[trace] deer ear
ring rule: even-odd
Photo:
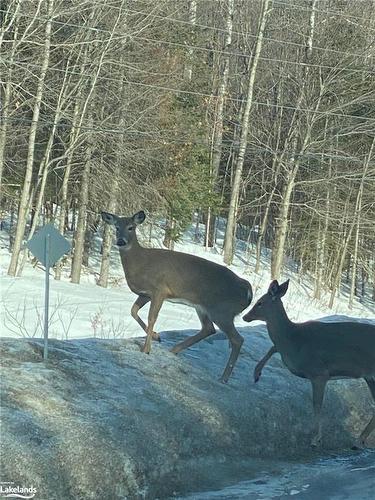
[[[102,220],[108,224],[113,225],[115,224],[118,218],[116,215],[107,212],[103,212],[102,210],[101,214]]]
[[[289,283],[289,279],[287,280],[279,286],[279,296],[282,297],[284,296],[288,289]]]
[[[145,213],[144,211],[140,211],[138,212],[132,216],[132,219],[135,224],[138,225],[143,223],[146,217]]]
[[[269,294],[273,297],[277,296],[279,291],[279,285],[277,280],[273,280],[270,285],[268,291]]]

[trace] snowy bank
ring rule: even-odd
[[[154,343],[151,355],[144,355],[139,349],[144,339],[118,340],[85,339],[68,341],[50,340],[50,361],[45,365],[41,360],[42,340],[4,338],[1,342],[2,373],[1,377],[2,449],[1,480],[38,488],[36,498],[55,500],[85,499],[164,498],[176,494],[224,484],[249,475],[251,460],[256,457],[291,458],[311,455],[309,443],[312,420],[310,384],[293,376],[285,369],[277,356],[271,359],[258,384],[253,384],[251,375],[255,364],[271,345],[264,327],[257,326],[239,329],[246,339],[233,375],[227,385],[217,382],[229,354],[228,343],[220,333],[178,356],[167,352],[170,346],[193,331],[162,333],[162,344]],[[348,448],[371,416],[371,401],[365,384],[360,381],[338,381],[329,383],[324,409],[324,455],[326,451]],[[375,447],[375,436],[371,436],[370,444]]]

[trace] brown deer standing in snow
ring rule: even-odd
[[[288,288],[289,280],[280,285],[275,279],[270,285],[267,293],[261,297],[247,314],[242,318],[246,321],[260,320],[266,322],[269,335],[274,345],[256,366],[254,373],[255,383],[259,380],[262,369],[273,354],[279,352],[284,363],[291,372],[296,376],[309,379],[312,385],[314,416],[314,434],[311,445],[318,446],[322,438],[320,417],[326,384],[330,379],[345,378],[364,378],[375,401],[375,325],[355,322],[330,322],[310,321],[303,323],[295,323],[289,320],[281,300]],[[375,413],[372,418],[361,434],[359,439],[361,446],[375,427]]]
[[[227,268],[202,258],[193,255],[161,249],[144,248],[138,243],[135,228],[145,220],[145,213],[141,211],[130,217],[122,217],[106,212],[101,213],[103,221],[114,226],[116,231],[116,240],[128,286],[138,297],[131,309],[131,314],[148,335],[142,351],[149,354],[151,347],[151,338],[159,338],[153,329],[164,300],[184,304],[195,308],[202,326],[199,332],[174,346],[171,351],[177,354],[184,349],[215,333],[214,323],[227,335],[231,345],[231,353],[221,379],[226,383],[238,358],[243,339],[234,327],[233,318],[243,311],[252,301],[252,289],[250,284],[237,276]],[[150,301],[147,327],[138,315],[138,311]]]

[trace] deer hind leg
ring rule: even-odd
[[[212,322],[207,315],[202,310],[196,309],[199,318],[202,326],[201,330],[196,334],[175,345],[170,351],[176,354],[202,340],[207,337],[216,333],[215,327]]]
[[[228,318],[226,319],[215,320],[215,322],[219,327],[228,337],[231,348],[231,353],[226,366],[222,375],[219,380],[226,384],[232,372],[238,358],[240,351],[242,345],[244,340],[242,336],[238,333],[234,326],[233,322],[233,318]]]
[[[148,317],[148,324],[146,328],[146,332],[147,334],[145,343],[143,347],[142,352],[149,354],[151,349],[151,344],[153,329],[163,302],[164,301],[164,297],[160,295],[156,295],[151,298],[151,302]]]
[[[323,402],[326,385],[328,380],[324,377],[318,377],[311,380],[313,395],[314,424],[314,433],[313,437],[311,441],[311,446],[316,448],[321,445],[322,440],[321,419],[321,410]]]
[[[139,317],[138,312],[142,307],[148,303],[151,299],[150,297],[144,295],[140,295],[137,299],[133,305],[131,309],[131,314],[132,316],[147,334],[147,327],[143,320]],[[160,336],[157,332],[152,332],[152,338],[155,340],[161,341]]]
[[[362,432],[359,438],[359,440],[362,446],[364,445],[367,438],[375,429],[375,412],[374,414],[370,421]],[[369,388],[375,403],[375,379],[371,378],[365,378],[365,380]]]

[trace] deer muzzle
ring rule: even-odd
[[[125,239],[124,238],[120,238],[118,239],[117,240],[116,245],[120,247],[125,246],[126,246],[127,243]]]
[[[247,322],[250,322],[258,319],[255,314],[254,315],[252,308],[248,313],[243,316],[243,320]]]

